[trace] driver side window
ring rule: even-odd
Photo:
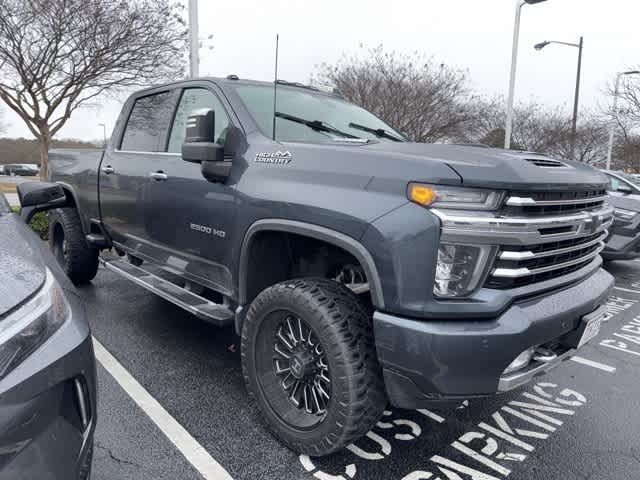
[[[168,147],[168,153],[181,153],[181,149],[185,138],[187,118],[194,110],[205,109],[213,109],[215,112],[215,135],[216,143],[224,145],[227,132],[230,126],[230,121],[223,106],[215,94],[210,91],[203,88],[190,88],[185,89],[179,103],[171,130]]]

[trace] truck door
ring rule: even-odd
[[[115,139],[115,148],[108,148],[100,165],[100,201],[102,221],[107,231],[116,243],[130,253],[143,255],[149,248],[148,244],[149,240],[145,226],[145,220],[148,214],[146,210],[148,204],[145,200],[146,188],[151,172],[162,170],[166,157],[165,149],[169,127],[180,90],[167,90],[136,98],[127,103],[122,113],[125,123],[121,139]]]
[[[227,266],[231,257],[232,234],[235,215],[235,188],[227,183],[211,183],[202,176],[200,164],[182,161],[181,150],[185,138],[187,118],[192,111],[205,108],[215,110],[215,137],[219,143],[224,145],[226,133],[231,124],[229,113],[214,91],[204,84],[200,87],[186,88],[182,91],[170,130],[165,157],[162,162],[148,171],[154,174],[147,181],[144,200],[145,220],[145,234],[149,241],[154,259],[187,278],[226,294],[231,294],[232,282],[230,271]]]

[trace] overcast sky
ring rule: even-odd
[[[507,94],[515,4],[513,0],[242,0],[200,0],[200,34],[203,38],[213,33],[213,50],[201,49],[201,75],[225,76],[234,73],[244,78],[272,80],[275,33],[280,32],[280,55],[279,78],[307,83],[317,64],[337,62],[344,53],[357,53],[361,43],[370,48],[381,43],[387,48],[403,52],[419,51],[433,57],[437,62],[468,70],[472,87],[483,94]],[[578,49],[553,44],[539,53],[532,46],[543,40],[577,42],[580,35],[585,37],[581,106],[595,108],[606,103],[605,88],[618,71],[640,65],[640,2],[633,0],[549,0],[537,5],[526,5],[523,10],[515,100],[537,99],[549,104],[564,105],[569,112],[572,107]],[[102,135],[101,123],[106,123],[110,132],[119,112],[120,101],[104,98],[98,107],[78,109],[59,134],[59,138],[100,139]],[[2,105],[8,136],[30,136],[26,127]]]

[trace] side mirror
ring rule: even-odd
[[[617,189],[617,192],[621,193],[625,195],[630,195],[634,193],[632,189],[628,185],[620,184]]]
[[[66,206],[67,200],[65,193],[62,187],[55,183],[32,181],[34,182],[23,182],[17,186],[17,191],[21,207],[20,215],[28,224],[36,213]]]
[[[194,163],[211,162],[220,162],[224,161],[224,147],[215,142],[215,112],[211,109],[195,110],[188,118],[187,121],[185,141],[182,146],[182,156],[183,160]]]

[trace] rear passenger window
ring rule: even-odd
[[[201,88],[191,88],[185,90],[180,101],[175,117],[171,132],[168,148],[168,152],[175,153],[180,153],[185,138],[187,117],[195,110],[204,109],[213,109],[215,112],[215,128],[214,137],[217,143],[224,145],[228,129],[230,125],[230,121],[223,106],[215,94],[208,90]]]
[[[128,120],[121,143],[120,149],[130,151],[164,152],[165,148],[167,135],[175,104],[175,92],[163,92],[140,98],[136,100]]]

